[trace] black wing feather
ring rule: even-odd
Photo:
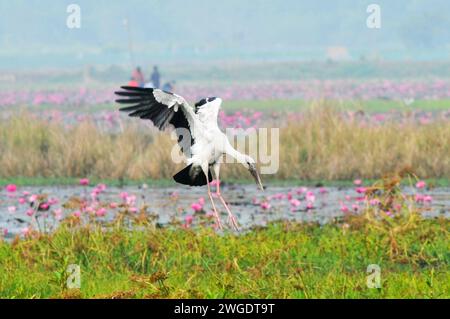
[[[116,102],[120,104],[129,105],[121,108],[119,110],[129,113],[129,116],[150,120],[158,129],[163,130],[170,124],[174,126],[176,130],[182,128],[190,131],[189,123],[183,111],[179,109],[176,113],[173,107],[169,108],[168,105],[158,102],[155,97],[153,88],[142,88],[138,87],[122,86],[123,91],[114,92],[116,95],[127,98],[116,99]],[[191,146],[195,143],[191,133],[190,136],[189,146]],[[183,152],[190,157],[190,149],[183,149]],[[178,141],[181,147],[186,146],[181,144],[182,139],[179,135]],[[164,93],[173,95],[172,93],[164,91]]]

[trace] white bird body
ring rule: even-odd
[[[188,166],[174,176],[175,181],[186,185],[197,186],[208,185],[208,193],[216,215],[218,226],[221,227],[220,219],[212,198],[209,184],[212,180],[212,175],[217,181],[217,194],[228,212],[231,223],[237,230],[237,222],[220,193],[220,186],[219,175],[221,160],[225,154],[230,155],[249,170],[260,188],[263,189],[259,175],[256,169],[255,162],[250,156],[241,153],[234,149],[228,140],[227,136],[220,130],[217,120],[222,101],[220,98],[212,97],[201,100],[195,104],[195,109],[187,103],[185,99],[179,95],[157,89],[128,87],[124,86],[125,91],[116,92],[117,95],[129,97],[125,99],[118,99],[116,102],[133,105],[119,109],[130,113],[129,115],[151,120],[155,126],[162,130],[170,124],[178,131],[182,129],[191,133],[187,137],[181,134],[182,138],[178,141],[185,155]]]

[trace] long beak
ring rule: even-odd
[[[260,190],[264,190],[264,188],[262,184],[260,176],[257,170],[255,165],[250,165],[249,170],[251,174],[254,178],[256,183],[260,189]]]

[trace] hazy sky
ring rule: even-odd
[[[17,0],[0,2],[0,64],[32,66],[37,63],[65,65],[92,64],[123,64],[129,59],[128,34],[123,21],[129,19],[133,54],[136,60],[150,58],[163,61],[254,60],[266,59],[277,60],[325,59],[329,55],[346,56],[350,59],[377,56],[388,59],[448,59],[450,55],[450,0],[370,0],[307,1],[291,0],[268,1],[258,0],[247,1],[237,0],[216,1],[206,0],[129,0],[125,1],[87,0]],[[367,27],[367,6],[372,3],[379,4],[381,11],[381,29],[371,29]],[[81,29],[71,29],[67,27],[67,5],[77,3],[81,9]]]

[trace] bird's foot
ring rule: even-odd
[[[228,222],[235,231],[239,231],[239,228],[236,217],[230,212],[229,213],[228,218]]]

